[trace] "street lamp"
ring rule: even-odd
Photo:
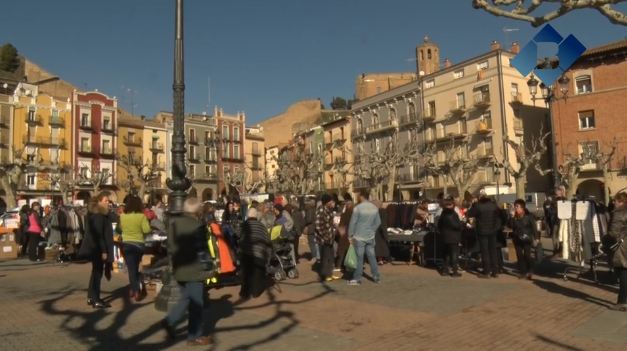
[[[496,179],[496,195],[497,203],[500,203],[500,182],[499,184],[501,172],[500,171],[500,164],[499,166],[498,162],[494,162],[493,165],[493,172]]]
[[[186,177],[185,156],[186,151],[184,129],[184,92],[185,88],[184,81],[183,8],[183,0],[175,0],[175,37],[174,60],[173,99],[173,132],[171,153],[172,157],[172,178],[166,180],[168,188],[172,190],[168,198],[169,205],[167,225],[168,239],[172,240],[174,235],[172,231],[174,226],[170,225],[179,216],[183,215],[183,206],[187,195],[186,190],[191,187],[191,180]],[[173,279],[170,261],[170,268],[164,275],[163,286],[155,301],[155,309],[166,312],[178,299],[180,292],[177,282]]]
[[[549,109],[549,125],[551,136],[551,142],[553,146],[552,155],[552,170],[554,187],[558,186],[559,182],[559,179],[557,171],[557,154],[555,148],[556,143],[554,125],[552,116],[551,103],[557,100],[553,85],[547,85],[538,81],[533,74],[527,82],[532,99],[535,107],[535,101],[541,97],[536,98],[538,91],[538,86],[540,87],[542,98]],[[565,96],[568,92],[568,87],[570,79],[563,74],[557,81],[562,95]]]

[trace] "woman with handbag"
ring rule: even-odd
[[[610,308],[619,311],[627,311],[627,245],[624,241],[627,236],[627,193],[622,192],[615,195],[615,209],[610,224],[608,234],[617,241],[611,248],[611,261],[619,280],[619,289],[617,303]]]
[[[141,199],[137,196],[129,196],[125,204],[125,212],[120,215],[120,223],[116,228],[116,232],[122,235],[122,244],[125,260],[127,267],[130,287],[129,292],[129,296],[137,301],[139,301],[145,297],[145,289],[142,289],[141,283],[141,276],[139,272],[139,267],[144,251],[144,235],[151,233],[151,228],[147,218],[143,211],[143,205]]]
[[[27,213],[27,219],[26,234],[28,246],[28,253],[30,261],[41,261],[42,257],[41,256],[39,244],[44,238],[44,226],[42,225],[41,218],[40,214],[41,206],[38,202],[33,202],[30,209]]]
[[[514,214],[510,222],[510,226],[512,229],[512,235],[517,257],[517,263],[519,271],[519,279],[527,278],[528,280],[532,280],[532,275],[534,262],[531,256],[532,247],[538,238],[538,234],[536,230],[535,219],[527,210],[525,201],[521,199],[517,199],[514,203]]]

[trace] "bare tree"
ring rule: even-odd
[[[278,165],[277,178],[277,190],[284,192],[295,194],[307,194],[313,191],[320,175],[319,166],[319,159],[317,153],[307,152],[304,147],[303,143],[298,140],[291,145],[277,156],[276,160]]]
[[[160,178],[160,173],[159,166],[154,163],[145,163],[138,160],[134,160],[126,155],[119,158],[118,166],[127,171],[128,179],[120,183],[126,189],[128,193],[135,194],[141,198],[148,192],[154,190],[156,181]]]
[[[54,168],[45,173],[42,177],[42,179],[48,180],[52,189],[60,192],[63,199],[63,204],[69,204],[71,201],[71,196],[77,188],[79,183],[79,178],[73,168],[67,165],[62,165]]]
[[[443,157],[438,159],[436,146],[432,146],[423,153],[428,156],[424,164],[426,171],[432,175],[445,177],[444,192],[444,196],[448,195],[448,181],[449,177],[457,191],[457,195],[461,197],[474,186],[477,173],[482,165],[481,159],[469,155],[467,151],[467,144],[464,142],[456,142],[452,138],[450,145],[444,147],[443,152]]]
[[[550,135],[550,133],[543,134],[541,130],[539,136],[531,139],[528,146],[524,141],[522,137],[520,141],[515,141],[508,137],[505,138],[505,142],[512,148],[518,165],[517,169],[507,160],[495,160],[500,164],[511,174],[515,181],[516,185],[516,194],[517,198],[524,198],[526,191],[527,175],[527,171],[533,167],[539,168],[539,162],[548,149],[547,143],[547,139]],[[548,170],[540,170],[540,174],[546,174]]]
[[[614,6],[627,1],[627,0],[488,0],[473,0],[473,7],[477,9],[481,9],[496,16],[501,16],[523,21],[529,22],[535,27],[539,26],[552,20],[565,15],[571,11],[585,9],[592,9],[596,10],[609,19],[609,21],[615,24],[627,25],[627,16]],[[531,13],[538,13],[540,8],[552,8],[553,10],[535,16]]]
[[[107,169],[103,170],[91,171],[86,167],[82,167],[76,174],[77,180],[76,184],[80,187],[90,187],[93,194],[98,193],[101,189],[103,185],[107,184],[108,180],[113,177],[112,173]]]
[[[12,149],[12,159],[8,162],[0,164],[0,187],[5,190],[6,196],[6,201],[8,208],[13,208],[17,206],[17,194],[19,186],[23,183],[23,174],[27,171],[27,167],[31,164],[25,157],[24,149]]]

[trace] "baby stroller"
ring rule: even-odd
[[[296,267],[296,263],[295,252],[293,244],[294,238],[290,233],[286,231],[282,225],[277,225],[272,228],[271,231],[272,253],[269,261],[267,270],[269,275],[276,281],[281,281],[287,278],[292,279],[298,278],[299,273]]]

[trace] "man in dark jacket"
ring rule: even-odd
[[[335,240],[336,230],[333,221],[333,214],[332,210],[335,206],[335,203],[330,195],[325,193],[321,197],[322,206],[319,207],[316,212],[315,229],[316,240],[320,250],[320,266],[318,271],[322,281],[328,281],[333,280],[332,272],[334,267],[334,258],[333,245]]]
[[[474,218],[476,230],[480,246],[483,265],[483,271],[479,278],[498,277],[497,257],[496,248],[496,236],[498,231],[502,225],[498,206],[490,199],[487,196],[483,195],[478,202],[473,205],[467,213],[467,217]]]
[[[450,274],[453,277],[462,277],[458,270],[459,244],[461,240],[461,235],[463,228],[463,224],[455,210],[455,204],[453,198],[446,198],[443,203],[443,210],[438,222],[438,228],[439,232],[442,237],[443,242],[446,247],[444,260],[441,275],[445,276]],[[450,272],[450,267],[452,267],[452,275]]]
[[[619,280],[619,289],[617,303],[610,309],[627,312],[627,225],[627,193],[622,192],[615,195],[615,210],[613,214],[608,233],[615,241],[617,246],[611,255],[611,261]]]
[[[162,321],[162,325],[166,330],[171,339],[175,339],[175,326],[183,317],[186,311],[188,312],[188,335],[187,344],[192,346],[212,344],[212,339],[208,336],[203,336],[204,283],[213,273],[203,261],[209,251],[207,242],[208,234],[208,227],[201,222],[198,214],[202,204],[195,198],[188,198],[184,204],[184,214],[179,216],[173,216],[169,225],[168,253],[171,258],[174,279],[178,282],[181,289],[181,295],[179,301],[169,312],[166,318]]]
[[[240,243],[241,255],[242,283],[240,293],[241,299],[247,299],[251,297],[257,297],[261,295],[267,287],[266,268],[272,248],[270,237],[264,225],[257,219],[258,213],[255,208],[248,209],[248,219],[242,224],[242,235]]]
[[[107,308],[111,306],[100,298],[101,279],[106,269],[110,275],[111,265],[114,259],[113,242],[113,230],[112,223],[109,216],[110,196],[109,192],[103,191],[89,201],[88,208],[86,236],[81,250],[80,255],[91,259],[92,267],[88,291],[88,303],[95,308]]]

